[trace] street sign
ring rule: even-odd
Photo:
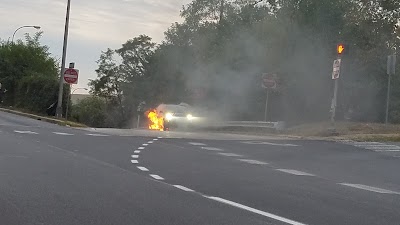
[[[64,72],[64,83],[71,84],[76,84],[78,83],[78,79],[79,71],[78,69],[70,68],[66,68]]]
[[[274,74],[264,73],[262,76],[262,87],[266,89],[275,89],[277,87],[276,80],[277,77],[276,74]]]
[[[396,60],[396,55],[390,55],[388,56],[387,65],[387,74],[389,75],[393,75],[395,74]]]
[[[334,59],[333,66],[332,79],[334,80],[339,78],[340,76],[340,75],[341,59],[336,59],[335,61]]]

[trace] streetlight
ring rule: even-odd
[[[67,121],[68,117],[69,103],[72,95],[73,95],[76,90],[89,90],[86,88],[76,88],[74,89],[73,89],[72,93],[70,93],[67,99],[66,112],[65,118]]]
[[[13,34],[12,39],[12,43],[14,43],[14,38],[17,31],[23,28],[33,28],[37,29],[37,30],[41,28],[40,26],[22,26],[18,28],[17,28]]]

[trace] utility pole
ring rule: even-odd
[[[69,24],[70,10],[70,6],[71,0],[67,0],[67,5],[66,18],[64,36],[63,45],[62,62],[61,62],[59,86],[58,100],[57,104],[56,113],[57,118],[62,118],[62,107],[63,95],[64,75],[66,56],[68,38]]]

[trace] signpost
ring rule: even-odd
[[[390,98],[391,80],[391,76],[394,75],[395,75],[396,57],[396,55],[390,55],[388,56],[387,65],[388,83],[387,95],[386,110],[385,120],[385,124],[388,124],[389,106]]]
[[[79,70],[72,68],[66,68],[64,71],[64,77],[63,75],[64,81],[64,83],[69,84],[77,84],[78,82],[78,80]]]
[[[334,93],[331,105],[331,120],[332,126],[334,126],[336,110],[337,102],[338,83],[338,80],[340,76],[341,60],[338,56],[338,59],[334,60],[333,65],[332,79],[334,80]]]
[[[276,89],[277,85],[276,83],[277,77],[277,75],[275,74],[264,73],[262,76],[262,87],[267,90],[266,93],[266,101],[265,108],[264,121],[267,121],[268,117],[268,109],[269,97],[269,93],[271,89]]]

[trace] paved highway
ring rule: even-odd
[[[14,225],[73,224],[95,224],[114,225],[138,224],[143,225],[166,224],[230,224],[291,224],[295,225],[308,224],[400,224],[400,157],[399,146],[393,144],[314,141],[310,140],[292,140],[284,138],[264,138],[247,136],[200,133],[156,132],[108,129],[72,129],[0,112],[0,224]]]

